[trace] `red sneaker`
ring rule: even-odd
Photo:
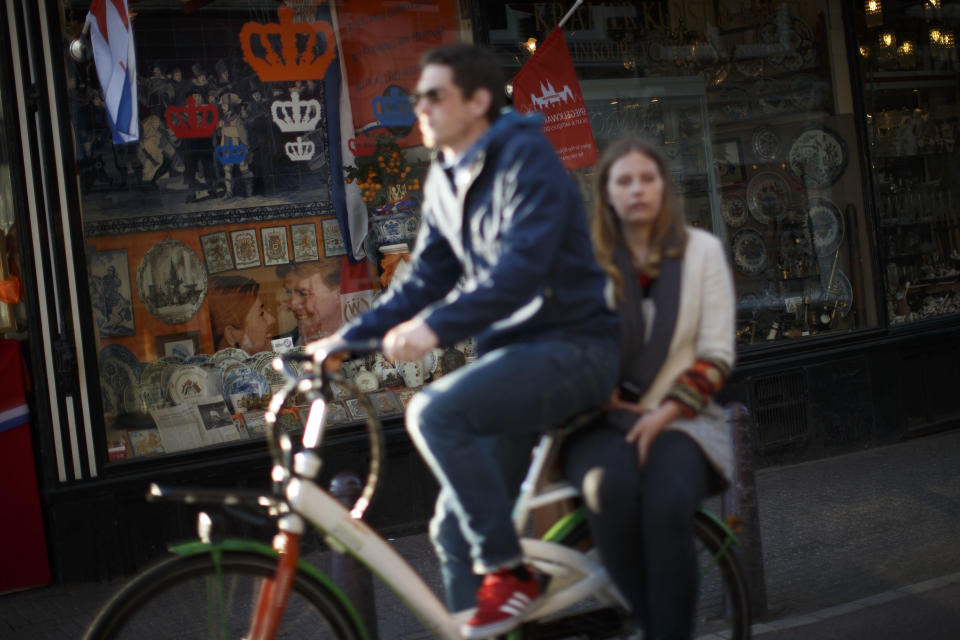
[[[488,638],[506,633],[519,624],[522,618],[538,601],[540,594],[539,583],[531,570],[528,580],[522,580],[515,575],[511,569],[504,569],[486,575],[477,593],[477,609],[472,619],[462,627],[461,632],[465,638],[471,639]]]

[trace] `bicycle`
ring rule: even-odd
[[[278,637],[364,639],[369,635],[352,603],[324,573],[299,557],[299,543],[309,521],[334,551],[351,554],[396,592],[432,636],[444,640],[460,640],[459,628],[472,612],[450,613],[414,569],[361,518],[375,491],[382,469],[382,436],[375,412],[364,394],[339,373],[323,371],[324,354],[314,362],[297,353],[277,358],[273,366],[287,374],[289,382],[272,397],[267,419],[266,438],[272,461],[273,492],[150,487],[148,498],[264,512],[277,523],[273,547],[248,539],[218,539],[205,512],[198,514],[199,540],[171,546],[172,556],[135,577],[105,605],[86,632],[85,640],[200,637],[260,640]],[[582,549],[587,533],[583,508],[563,516],[542,538],[521,537],[521,545],[527,562],[546,578],[543,599],[506,638],[513,639],[635,637],[631,615],[594,552]],[[736,536],[722,521],[703,509],[694,519],[702,569],[697,634],[728,631],[724,637],[740,639],[751,636],[747,587],[735,554]],[[325,404],[331,397],[331,382],[349,387],[366,407],[371,459],[364,488],[355,504],[349,509],[315,483],[320,467]],[[532,510],[577,496],[575,488],[561,481],[541,488],[540,480],[558,448],[558,433],[546,432],[536,446],[512,516],[518,533],[526,532]],[[312,406],[303,432],[303,448],[295,453],[289,436],[276,427],[276,414],[293,391],[305,392]],[[379,342],[345,344],[344,351],[362,354],[377,350]],[[297,366],[316,372],[296,373]]]

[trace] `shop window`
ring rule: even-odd
[[[960,125],[957,38],[960,33],[960,13],[954,3],[930,0],[923,2],[868,2],[859,4],[857,31],[860,62],[863,74],[872,181],[875,194],[880,256],[883,264],[888,319],[892,326],[960,313],[960,168],[955,161]]]
[[[737,295],[738,343],[745,346],[786,342],[874,326],[878,323],[870,270],[871,228],[867,221],[841,16],[834,2],[684,1],[588,2],[572,13],[563,29],[588,109],[595,140],[600,147],[628,133],[660,142],[673,163],[674,180],[684,197],[688,223],[711,230],[726,242],[734,270]],[[506,68],[514,75],[569,8],[570,3],[552,2],[484,2],[478,22],[480,35],[502,54]],[[588,198],[591,169],[577,170]]]
[[[90,1],[63,2],[64,45],[82,227],[99,369],[99,384],[109,459],[118,460],[166,454],[256,437],[264,430],[263,409],[281,378],[270,366],[275,354],[331,332],[366,308],[401,260],[418,227],[417,194],[426,164],[406,98],[415,84],[421,50],[460,39],[458,4],[448,0],[427,5],[359,0],[339,7],[339,23],[327,3],[291,1],[143,0],[129,5],[135,45],[139,141],[115,145],[94,60],[66,58],[67,44],[80,35]],[[382,416],[399,415],[416,387],[472,356],[467,345],[454,354],[439,353],[399,370],[377,357],[346,364],[347,370],[365,385]],[[344,388],[328,412],[329,425],[362,422],[360,406]],[[301,430],[307,411],[298,397],[279,416],[283,430]],[[355,228],[345,202],[353,188],[369,226]],[[341,116],[341,91],[347,86],[354,120]],[[338,49],[344,51],[347,80],[341,85]],[[368,230],[363,246],[354,240]]]

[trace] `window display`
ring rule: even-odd
[[[89,288],[98,350],[99,386],[110,459],[117,460],[183,451],[253,437],[263,432],[263,412],[272,390],[283,381],[270,365],[277,352],[301,348],[362,312],[401,265],[419,225],[417,201],[426,162],[409,105],[421,50],[460,38],[456,3],[445,1],[390,6],[367,1],[332,7],[326,3],[266,0],[178,3],[161,0],[142,0],[131,6],[129,25],[136,51],[136,106],[139,140],[116,145],[94,59],[68,59],[67,70]],[[440,351],[427,360],[389,369],[371,359],[349,363],[348,368],[371,392],[379,389],[375,406],[386,415],[401,414],[409,393],[443,373]],[[65,42],[79,36],[90,3],[64,3]],[[342,425],[362,420],[358,405],[342,390],[327,422]],[[305,412],[293,402],[281,418],[284,429],[300,430]],[[376,267],[389,256],[390,268],[381,275]]]
[[[564,30],[585,97],[595,140],[600,147],[626,132],[651,138],[662,144],[673,165],[675,183],[684,197],[688,223],[711,230],[727,243],[736,279],[739,344],[763,344],[876,325],[877,321],[869,273],[868,231],[851,107],[837,104],[832,87],[847,80],[845,50],[829,44],[828,29],[840,29],[839,22],[828,27],[828,3],[720,2],[598,2],[583,6],[572,15]],[[495,2],[484,5],[482,26],[514,75],[564,13],[559,2]],[[588,183],[591,169],[581,170],[583,185]]]
[[[886,289],[887,315],[892,326],[953,314],[960,313],[960,193],[957,187],[960,171],[953,157],[960,132],[958,69],[955,35],[960,26],[960,16],[939,1],[909,4],[886,3],[863,9],[866,13],[858,31],[861,62],[865,77],[864,96],[879,231],[878,235]]]

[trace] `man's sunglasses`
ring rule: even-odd
[[[409,95],[409,101],[412,106],[416,106],[422,100],[426,100],[431,104],[436,104],[442,101],[446,97],[446,92],[441,88],[432,88],[422,92],[415,92]]]

